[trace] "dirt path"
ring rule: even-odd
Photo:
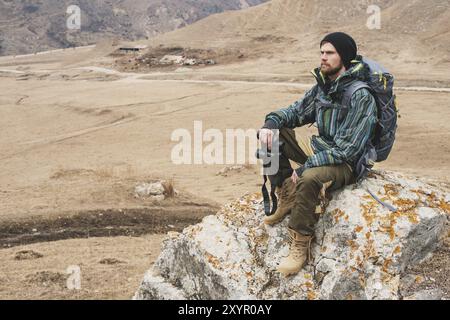
[[[246,77],[251,74],[241,74],[233,73],[215,72],[195,73],[196,76],[206,78],[209,76],[219,77],[223,77],[223,80],[210,80],[206,79],[202,80],[184,79],[153,79],[163,76],[171,76],[180,77],[181,72],[165,72],[143,73],[130,73],[122,72],[112,69],[101,67],[89,66],[78,68],[82,70],[87,70],[109,74],[117,75],[122,77],[121,81],[125,82],[152,81],[166,81],[170,83],[203,83],[226,84],[235,84],[244,85],[248,84],[253,85],[255,84],[260,85],[283,86],[305,89],[311,88],[314,84],[312,83],[303,83],[274,81],[256,81],[234,80],[226,80],[227,77],[232,77],[241,76]],[[412,87],[399,86],[394,88],[397,91],[433,92],[450,93],[450,88],[410,86]],[[258,73],[259,77],[263,76],[274,77],[279,76],[279,74],[263,73]],[[193,73],[189,72],[182,75],[184,76],[189,76]]]
[[[113,69],[102,67],[90,66],[78,67],[72,70],[80,70],[96,72],[111,75],[119,76],[121,82],[125,82],[129,83],[146,81],[153,82],[184,83],[195,83],[199,84],[206,83],[216,84],[263,85],[291,87],[302,89],[310,89],[314,84],[312,83],[300,83],[296,82],[270,81],[236,80],[229,80],[226,78],[244,77],[242,78],[254,77],[254,75],[246,73],[204,72],[206,73],[188,71],[172,72],[135,73],[118,71]],[[412,86],[397,86],[394,89],[398,91],[431,92],[450,93],[450,88],[442,87]],[[272,78],[281,76],[286,78],[286,74],[266,73],[258,73],[258,77],[263,77]],[[25,72],[12,69],[0,69],[0,72],[15,74],[25,74]],[[190,77],[194,76],[203,78],[205,79],[172,79],[169,77],[186,77]],[[36,73],[48,73],[50,70],[32,70]],[[215,79],[206,79],[210,77]]]

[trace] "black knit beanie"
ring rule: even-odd
[[[326,35],[320,44],[321,48],[324,42],[328,42],[332,44],[336,49],[342,60],[344,65],[347,70],[350,68],[351,64],[350,62],[356,58],[357,52],[357,47],[356,43],[353,38],[345,33],[341,32],[336,32]]]

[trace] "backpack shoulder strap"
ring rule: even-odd
[[[372,90],[368,84],[362,81],[357,80],[350,84],[350,86],[346,88],[343,94],[342,101],[342,105],[348,107],[350,106],[351,98],[354,93],[358,90],[364,88],[368,89],[371,93],[372,91]]]

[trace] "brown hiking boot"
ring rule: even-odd
[[[311,243],[313,239],[313,236],[305,236],[289,228],[290,248],[288,257],[282,259],[279,266],[276,270],[286,276],[298,273],[304,265],[307,259],[311,260],[310,254],[311,248]]]
[[[268,225],[273,225],[277,223],[282,221],[290,212],[294,204],[295,200],[295,189],[296,191],[295,185],[289,177],[283,183],[281,189],[277,187],[277,194],[279,202],[278,201],[278,206],[276,212],[272,215],[264,217],[264,223]]]

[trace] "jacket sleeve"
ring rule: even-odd
[[[347,116],[346,116],[334,138],[334,146],[309,157],[305,164],[305,168],[317,167],[321,166],[342,164],[343,162],[353,163],[361,156],[368,141],[372,138],[377,120],[377,109],[375,99],[368,90],[364,88],[357,91],[353,94]]]
[[[314,99],[318,89],[317,85],[311,89],[306,92],[304,97],[290,105],[290,106],[268,114],[265,119],[265,124],[263,128],[275,129],[288,128],[293,128],[302,126],[306,124],[313,123],[315,122],[315,108]]]

